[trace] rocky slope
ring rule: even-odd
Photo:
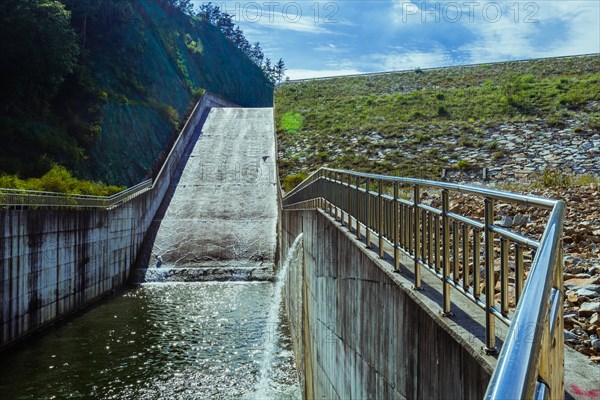
[[[519,192],[547,198],[562,199],[567,205],[564,228],[564,286],[566,297],[564,304],[565,339],[566,343],[595,362],[600,362],[600,189],[596,183],[563,188],[532,189],[523,186]],[[497,208],[498,223],[529,237],[540,239],[547,220],[548,211],[505,204]],[[454,198],[450,206],[455,212],[476,217],[481,213],[481,209],[465,198]],[[511,263],[515,260],[511,257]]]

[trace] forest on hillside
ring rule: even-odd
[[[273,83],[284,78],[284,60],[274,65],[264,55],[259,43],[250,44],[239,27],[235,27],[230,16],[209,3],[194,11],[190,0],[153,0],[149,1],[123,0],[3,0],[0,4],[0,96],[0,186],[50,190],[66,190],[62,185],[45,187],[43,177],[52,172],[54,181],[73,177],[119,185],[132,185],[151,174],[152,164],[177,131],[198,98],[207,90],[244,106],[271,106]],[[86,184],[69,189],[86,193],[95,190],[92,186]],[[102,194],[107,191],[105,184],[98,189]],[[27,184],[26,178],[36,178]]]

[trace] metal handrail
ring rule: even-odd
[[[523,398],[545,395],[561,398],[564,392],[563,363],[562,255],[561,246],[565,204],[559,201],[465,185],[324,168],[312,174],[283,198],[284,208],[322,208],[372,248],[371,235],[377,236],[380,257],[384,258],[384,242],[391,244],[396,272],[400,271],[399,258],[400,251],[413,259],[415,289],[421,288],[421,268],[426,269],[442,281],[443,296],[442,313],[446,316],[452,316],[450,294],[452,288],[485,310],[486,322],[485,352],[489,354],[497,353],[495,321],[500,321],[510,326],[486,395],[488,399]],[[551,211],[542,238],[538,241],[494,224],[494,201],[531,206]],[[484,200],[484,215],[482,222],[450,211],[449,193],[467,194]],[[517,303],[514,313],[509,306],[509,252],[514,249],[515,290]],[[496,288],[495,265],[500,263],[500,300],[496,302],[494,289],[480,293],[480,266],[482,252],[486,288]],[[420,193],[423,188],[441,191],[442,209],[422,203]],[[412,200],[401,199],[398,195],[400,185],[412,187]],[[525,280],[524,257],[525,251],[532,253],[531,270]],[[393,187],[393,196],[381,192],[384,185]],[[371,185],[376,183],[378,191],[371,190]]]

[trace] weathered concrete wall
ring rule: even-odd
[[[6,346],[35,329],[39,328],[96,300],[127,282],[131,265],[135,260],[146,233],[173,179],[188,148],[198,137],[199,130],[211,106],[230,106],[232,104],[211,95],[206,95],[201,101],[174,145],[161,173],[157,178],[152,189],[113,210],[50,210],[46,209],[0,210],[0,348]]]
[[[480,323],[459,312],[451,320],[440,315],[434,277],[423,276],[425,292],[415,293],[407,269],[401,275],[393,272],[391,264],[380,259],[330,218],[318,211],[304,210],[296,211],[284,210],[282,214],[281,259],[292,259],[285,294],[296,356],[304,359],[297,364],[305,374],[305,393],[307,399],[362,399],[443,398],[448,399],[483,398],[495,361],[493,357],[484,355],[481,349],[483,328]],[[475,307],[466,303],[458,306],[472,315],[477,315]],[[303,245],[291,246],[297,236],[303,232]],[[453,296],[454,308],[460,300],[459,296]]]

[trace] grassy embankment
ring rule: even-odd
[[[575,121],[574,132],[579,135],[590,135],[600,131],[600,56],[537,60],[430,70],[418,70],[378,75],[349,77],[293,82],[279,87],[275,92],[276,124],[280,154],[279,165],[284,187],[288,191],[309,173],[323,166],[404,176],[439,179],[441,168],[449,166],[460,167],[468,166],[469,162],[457,158],[454,151],[458,146],[476,149],[491,160],[500,160],[508,155],[500,145],[487,139],[487,134],[503,123],[534,122],[547,130],[560,129]]]

